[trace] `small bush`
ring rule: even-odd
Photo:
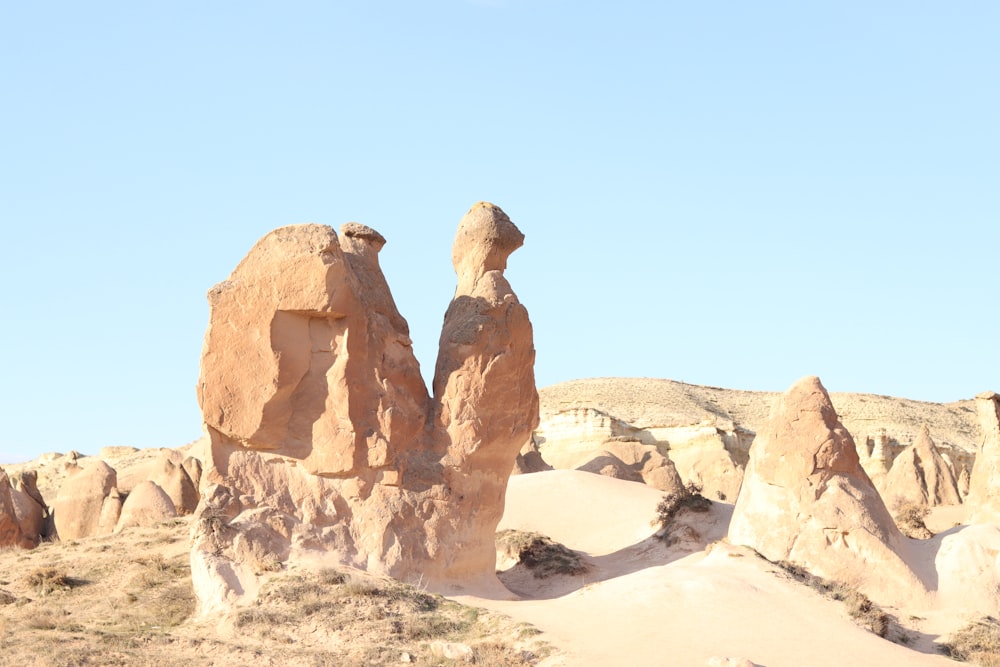
[[[585,573],[589,569],[579,553],[539,533],[513,530],[505,530],[498,533],[496,539],[498,548],[513,557],[521,564],[530,569],[536,578],[545,578],[555,575],[577,575]]]
[[[654,525],[659,525],[661,529],[668,530],[675,518],[685,511],[700,513],[709,511],[712,505],[711,501],[701,495],[701,488],[693,484],[688,484],[684,489],[665,494],[657,506]]]
[[[72,580],[61,570],[50,567],[37,569],[28,575],[25,580],[27,585],[37,590],[39,595],[43,596],[58,590],[68,590],[72,584]]]
[[[927,507],[909,503],[900,506],[896,513],[895,521],[900,530],[908,537],[915,539],[929,539],[935,535],[926,527],[925,520],[929,511]]]
[[[947,642],[941,645],[946,655],[954,659],[973,663],[982,667],[1000,667],[1000,623],[994,617],[985,617],[971,623],[957,633]]]

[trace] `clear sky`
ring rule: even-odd
[[[662,2],[535,0],[372,2],[7,2],[0,14],[0,193],[2,308],[0,343],[0,462],[30,459],[45,451],[94,453],[105,445],[180,446],[201,434],[195,388],[210,287],[226,277],[257,239],[275,227],[301,222],[364,222],[388,237],[381,261],[427,377],[432,374],[440,322],[455,285],[449,251],[457,221],[476,200],[500,204],[526,235],[526,245],[511,257],[507,275],[535,323],[538,386],[584,377],[636,375],[743,389],[782,390],[803,374],[819,374],[828,388],[948,402],[1000,387],[997,288],[1000,237],[1000,4],[994,1]]]

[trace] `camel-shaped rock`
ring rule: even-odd
[[[534,351],[529,317],[504,276],[508,256],[523,243],[523,235],[501,209],[479,202],[461,220],[451,254],[459,285],[444,318],[432,394],[428,394],[412,349],[407,323],[397,310],[377,258],[385,240],[378,232],[353,222],[343,226],[339,235],[330,227],[310,223],[277,229],[260,240],[225,281],[209,291],[210,320],[203,348],[198,394],[207,433],[198,517],[193,533],[192,572],[203,613],[253,593],[263,563],[283,562],[299,551],[325,552],[329,560],[432,585],[496,585],[494,532],[502,514],[507,481],[517,455],[538,423],[538,398],[533,375]]]

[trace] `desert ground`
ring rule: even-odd
[[[532,568],[500,555],[500,577],[510,594],[471,588],[444,597],[418,588],[406,588],[333,563],[300,562],[269,572],[259,600],[222,617],[199,618],[189,570],[191,516],[110,535],[43,544],[35,550],[8,549],[0,554],[0,589],[7,604],[0,608],[3,664],[70,665],[302,665],[403,664],[668,665],[688,666],[753,664],[774,667],[802,665],[947,665],[941,643],[973,617],[924,609],[885,608],[894,619],[886,640],[852,620],[847,605],[799,581],[781,567],[725,539],[733,505],[715,501],[708,512],[681,514],[670,545],[653,521],[663,493],[646,485],[574,470],[553,470],[511,477],[500,531],[515,530],[541,534],[578,553],[584,572],[536,577]],[[125,478],[139,478],[159,452],[124,448],[104,452]],[[10,469],[37,468],[43,493],[53,493],[63,477],[66,456],[51,456]],[[944,532],[962,520],[962,507],[941,507],[928,517],[928,526]]]

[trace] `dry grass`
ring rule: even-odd
[[[450,664],[449,651],[471,664],[506,666],[532,664],[549,649],[534,638],[534,633],[506,618],[484,610],[465,606],[390,579],[373,577],[362,573],[345,574],[334,570],[277,575],[265,587],[256,603],[236,613],[232,622],[242,636],[267,644],[287,646],[292,656],[313,652],[317,637],[326,637],[322,651],[323,659],[338,665],[371,665],[398,664],[404,655],[411,664],[424,665]]]
[[[130,529],[118,535],[44,545],[32,551],[10,550],[0,552],[0,662],[51,667],[109,666],[190,667],[205,665],[232,667],[252,664],[300,666],[329,665],[398,665],[405,651],[415,665],[529,665],[547,651],[532,628],[493,613],[467,607],[393,581],[327,569],[272,572],[258,602],[231,615],[227,623],[192,618],[195,607],[189,563],[189,519],[145,529]],[[445,646],[458,647],[465,657],[458,661],[444,656]]]
[[[881,637],[888,638],[893,624],[893,618],[861,592],[843,583],[829,580],[813,575],[802,567],[786,561],[780,561],[775,563],[794,579],[811,587],[827,597],[844,603],[849,616],[860,626]],[[908,636],[905,632],[899,636]]]
[[[506,554],[530,570],[536,578],[545,578],[555,575],[578,575],[587,572],[589,568],[579,553],[539,533],[514,530],[504,530],[497,533],[496,542],[498,551]]]
[[[991,617],[985,617],[971,623],[957,633],[947,642],[942,645],[944,652],[953,659],[972,663],[981,667],[1000,667],[1000,622]]]

